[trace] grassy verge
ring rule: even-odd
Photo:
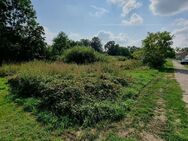
[[[0,78],[0,140],[3,141],[17,140],[21,140],[34,141],[32,140],[38,141],[57,140],[61,140],[54,136],[50,131],[48,131],[38,123],[34,117],[29,113],[24,112],[22,108],[19,107],[14,103],[8,99],[7,100],[8,91],[7,80],[2,78]]]
[[[182,91],[179,85],[174,78],[172,62],[168,61],[165,68],[158,74],[158,78],[154,79],[157,81],[153,81],[142,90],[138,99],[137,103],[133,106],[131,111],[127,117],[119,123],[116,124],[111,131],[111,133],[106,140],[115,140],[119,141],[136,140],[140,141],[141,140],[154,140],[161,139],[169,141],[188,141],[188,115],[186,107],[185,109],[185,104],[182,100]],[[143,137],[142,133],[146,133]],[[151,123],[154,121],[155,123]]]
[[[164,98],[166,102],[167,118],[167,123],[163,136],[166,140],[174,141],[178,140],[179,141],[188,141],[188,115],[187,110],[185,104],[182,100],[182,91],[178,83],[174,79],[173,80],[174,76],[173,74],[168,74],[167,76],[165,88],[164,89],[165,95],[163,95],[163,99]],[[171,66],[172,68],[172,63]]]

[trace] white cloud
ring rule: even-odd
[[[140,7],[141,5],[141,3],[140,3],[135,0],[128,0],[124,5],[122,8],[122,16],[126,16],[127,15],[132,11],[135,9]]]
[[[126,26],[133,25],[138,25],[143,23],[143,18],[137,14],[135,12],[130,18],[129,20],[124,20],[123,19],[122,24]]]
[[[88,13],[92,16],[98,17],[102,17],[104,15],[109,12],[109,11],[104,8],[99,7],[92,5],[91,4],[91,8],[92,8],[96,11],[94,12],[93,12]]]
[[[180,26],[188,26],[188,19],[180,18],[175,20],[175,25]]]
[[[142,6],[143,5],[139,2],[137,1],[139,0],[106,0],[109,2],[113,4],[119,5],[122,9],[122,14],[120,15],[125,16],[126,16],[135,9],[136,9]]]
[[[45,39],[48,44],[51,45],[53,40],[57,35],[57,33],[51,31],[46,27],[44,25],[45,36],[46,38]]]
[[[114,41],[119,44],[123,46],[133,45],[137,46],[141,46],[141,40],[135,40],[131,39],[124,33],[115,34],[111,32],[107,31],[99,31],[97,35],[102,41],[103,45],[104,44],[109,41]]]
[[[169,16],[177,14],[188,10],[188,0],[149,0],[151,1],[150,8],[154,15]]]
[[[172,35],[173,33],[175,37],[174,38],[174,46],[177,47],[188,47],[188,19],[180,18],[178,19],[176,19],[172,25]]]
[[[174,36],[175,34],[174,42],[174,46],[179,47],[188,47],[188,27],[182,27],[184,28],[175,29],[173,32]]]
[[[112,32],[106,31],[99,31],[97,35],[102,41],[104,43],[109,42],[107,41],[112,41],[112,40],[117,42],[117,43],[122,45],[127,43],[128,42],[128,38],[126,34],[121,33],[117,34],[113,34]]]

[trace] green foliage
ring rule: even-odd
[[[128,48],[131,54],[132,54],[136,51],[140,49],[139,47],[133,46],[129,46],[126,48]]]
[[[174,48],[170,48],[167,50],[166,57],[167,58],[173,58],[171,59],[175,58],[176,55],[175,50]]]
[[[145,63],[152,67],[160,67],[164,65],[165,61],[165,60],[168,56],[168,51],[171,50],[171,46],[173,42],[172,43],[173,36],[168,32],[159,32],[155,33],[149,33],[145,40],[143,40],[144,52],[144,63]]]
[[[123,56],[130,57],[130,53],[128,49],[126,48],[120,47],[117,43],[116,45],[114,41],[110,41],[106,43],[105,48],[105,49],[109,55],[119,56]]]
[[[132,55],[133,58],[139,60],[143,60],[144,56],[144,50],[142,49],[137,49],[139,50],[134,51]]]
[[[9,83],[11,87],[12,92],[14,100],[17,102],[24,105],[26,111],[34,111],[38,118],[38,120],[50,126],[50,128],[56,128],[62,126],[61,128],[67,128],[71,126],[92,126],[101,121],[105,120],[112,121],[119,120],[124,117],[128,109],[127,104],[124,103],[125,98],[122,102],[122,87],[127,87],[129,83],[129,79],[126,79],[123,75],[119,76],[116,69],[120,69],[116,61],[116,65],[112,64],[112,66],[106,66],[102,64],[99,67],[99,64],[90,66],[83,66],[56,64],[49,64],[42,62],[33,62],[28,64],[24,64],[19,67],[15,65],[7,68],[4,66],[5,69],[1,69],[4,74],[7,72],[7,75],[13,75],[9,69],[13,69],[15,76],[9,77]],[[105,68],[112,68],[113,65],[114,70],[104,69]]]
[[[73,126],[84,126],[82,127],[92,126],[102,121],[113,121],[122,119],[130,108],[132,102],[128,99],[136,99],[136,94],[134,98],[131,96],[127,96],[126,92],[122,91],[122,88],[128,87],[130,82],[133,81],[130,78],[125,76],[122,70],[130,68],[138,67],[134,61],[126,60],[128,61],[122,61],[112,60],[110,57],[111,61],[110,63],[106,62],[96,64],[88,65],[64,64],[62,62],[49,64],[41,61],[27,63],[20,65],[6,65],[1,68],[0,71],[2,75],[9,75],[9,82],[11,89],[13,99],[18,103],[23,105],[25,110],[31,112],[31,111],[35,113],[39,121],[50,126],[50,128],[67,128]]]
[[[64,62],[70,63],[85,64],[92,63],[97,61],[97,56],[95,55],[95,51],[93,49],[84,47],[76,47],[72,48],[68,50],[65,51],[63,58],[64,58]]]
[[[116,77],[112,78],[101,77],[101,78],[97,80],[86,77],[82,78],[83,80],[79,82],[74,82],[77,80],[73,79],[66,80],[66,78],[58,76],[46,76],[46,75],[42,77],[37,74],[29,74],[32,72],[27,72],[18,75],[17,77],[14,77],[9,80],[12,90],[18,97],[27,98],[35,97],[41,101],[37,106],[39,109],[45,109],[55,114],[55,116],[64,118],[64,116],[68,117],[72,123],[86,126],[94,124],[102,120],[116,120],[121,119],[124,115],[126,110],[126,106],[119,103],[112,103],[119,99],[120,89],[120,85],[127,85],[127,81],[123,79],[117,78]],[[34,102],[31,100],[26,103],[29,105]],[[27,106],[26,109],[30,110],[31,106]],[[79,86],[75,86],[79,83]]]
[[[80,45],[87,47],[90,47],[91,45],[91,41],[88,39],[81,39],[80,41]]]
[[[69,40],[67,35],[63,32],[61,32],[56,36],[58,37],[54,38],[52,48],[52,55],[54,56],[58,55],[62,55],[62,54],[66,49],[70,48]]]
[[[167,106],[166,104],[167,114],[167,125],[164,132],[163,137],[167,140],[174,140],[187,141],[188,139],[188,116],[186,106],[184,102],[182,100],[182,91],[179,85],[176,81],[172,79],[170,83],[169,82],[168,78],[166,81],[165,90],[165,95],[162,97],[166,100]],[[172,63],[171,66],[172,68]]]
[[[101,40],[97,37],[93,37],[91,41],[91,46],[95,51],[102,52],[103,51],[102,46]]]
[[[69,132],[69,129],[74,132],[79,128],[81,130],[93,129],[93,127],[102,129],[113,122],[118,122],[123,118],[131,111],[140,95],[140,91],[156,76],[157,72],[142,66],[142,62],[135,60],[118,61],[118,58],[110,56],[106,62],[97,62],[94,64],[83,65],[71,64],[65,64],[61,62],[50,63],[46,63],[42,61],[37,61],[26,63],[10,65],[4,65],[0,69],[0,73],[4,75],[9,75],[9,82],[11,90],[10,94],[14,101],[24,106],[24,110],[31,112],[32,110],[32,115],[36,116],[37,120],[47,126],[51,130],[55,128],[65,137],[67,129]],[[91,133],[89,132],[80,133],[82,139],[95,138],[99,137],[96,132]]]
[[[10,96],[9,95],[9,87],[5,78],[0,78],[0,125],[0,129],[1,133],[0,138],[1,141],[14,140],[28,140],[43,141],[52,140],[61,141],[60,137],[56,136],[55,135],[53,131],[49,131],[45,126],[41,126],[36,120],[36,119],[33,114],[29,114],[23,111],[23,109],[6,97]],[[29,99],[26,105],[24,105],[28,108],[24,110],[28,111],[33,111],[32,106],[33,108],[36,103],[36,99],[32,98],[30,99]]]
[[[36,15],[30,0],[24,0],[20,1],[16,0],[1,0],[0,3],[0,43],[1,41],[0,48],[0,63],[1,65],[3,60],[7,62],[12,61],[23,61],[30,60],[36,58],[41,59],[45,57],[45,45],[43,35],[44,35],[44,31],[43,27],[38,24],[36,20]]]

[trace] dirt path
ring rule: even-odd
[[[175,76],[183,91],[184,91],[183,97],[184,103],[185,101],[187,108],[188,106],[188,69],[186,68],[178,62],[177,61],[173,61],[173,63],[175,70]]]

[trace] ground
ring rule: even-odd
[[[165,68],[156,72],[157,74],[154,79],[153,79],[143,87],[139,93],[138,100],[132,105],[129,113],[127,113],[126,117],[120,121],[114,122],[110,124],[106,125],[102,125],[95,127],[90,127],[85,129],[81,128],[77,129],[65,130],[60,134],[56,131],[50,131],[43,125],[36,120],[34,115],[23,110],[22,106],[15,104],[14,102],[7,98],[8,92],[9,92],[6,78],[0,78],[0,140],[5,141],[11,141],[16,140],[21,141],[29,140],[27,141],[34,140],[38,141],[45,140],[43,141],[50,140],[54,141],[58,140],[81,141],[83,140],[90,141],[98,140],[96,141],[166,141],[188,141],[188,112],[183,101],[181,86],[185,93],[183,94],[187,94],[186,87],[188,84],[187,78],[187,70],[176,62],[173,61],[176,72],[174,76],[174,70],[172,67],[172,62],[168,61]],[[136,71],[132,72],[128,70],[129,74],[139,78],[142,81],[148,77],[147,75],[149,72],[145,72]],[[187,84],[183,86],[184,82]],[[178,81],[181,84],[179,86]]]
[[[184,91],[183,95],[183,99],[186,104],[187,108],[188,106],[188,69],[184,66],[179,63],[180,62],[174,61],[173,60],[173,64],[175,69],[175,76],[183,91]]]
[[[2,78],[0,78],[0,141],[15,141],[13,140],[20,141],[44,141],[53,140],[57,141],[59,137],[55,137],[52,132],[46,130],[43,126],[38,123],[33,115],[31,115],[31,113],[24,112],[22,108],[18,106],[7,98],[8,93],[8,89],[7,80]]]

